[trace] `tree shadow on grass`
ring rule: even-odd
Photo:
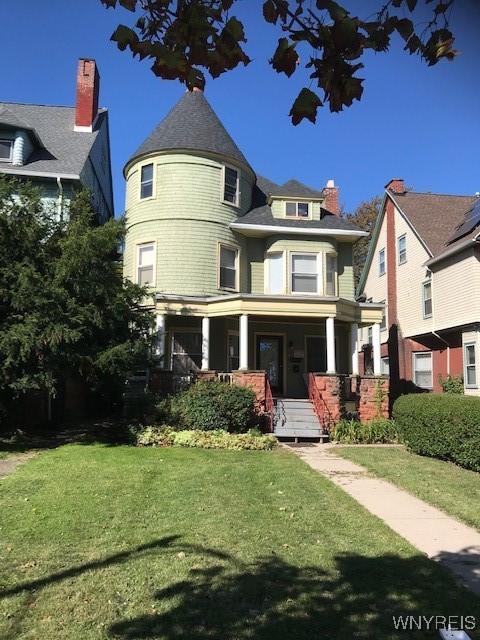
[[[156,592],[157,612],[118,622],[110,627],[111,637],[126,640],[251,640],[311,640],[315,638],[349,639],[356,638],[419,638],[438,637],[438,630],[395,630],[393,616],[407,615],[426,616],[472,615],[478,617],[480,613],[480,602],[476,597],[455,586],[450,576],[445,571],[423,556],[404,558],[393,555],[367,557],[354,554],[346,554],[335,557],[335,566],[330,572],[315,566],[296,566],[275,555],[259,558],[249,566],[237,561],[208,568],[192,568],[189,577]]]

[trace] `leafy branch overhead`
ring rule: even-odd
[[[334,0],[265,0],[263,4],[263,18],[282,33],[270,62],[275,71],[291,76],[303,67],[308,71],[309,86],[302,88],[289,112],[295,125],[305,118],[315,123],[318,108],[328,103],[331,112],[339,112],[361,98],[363,91],[363,79],[356,74],[364,67],[361,59],[367,51],[387,52],[393,35],[397,34],[403,39],[405,52],[419,55],[428,66],[434,65],[442,59],[452,60],[457,53],[453,48],[454,38],[449,28],[449,18],[454,0],[379,0],[380,6],[375,14],[365,19],[355,16]],[[205,71],[214,78],[242,64],[246,66],[251,62],[244,48],[247,40],[243,23],[230,12],[238,0],[100,0],[107,8],[120,6],[135,14],[133,26],[119,25],[111,37],[121,50],[129,49],[135,57],[152,60],[152,70],[159,78],[180,80],[190,89],[205,86]],[[413,21],[421,11],[427,11],[428,18],[419,25]],[[258,0],[259,12],[262,3]]]

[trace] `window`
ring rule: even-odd
[[[236,290],[237,288],[237,265],[238,251],[237,249],[224,246],[220,246],[220,258],[219,281],[220,288]]]
[[[465,370],[464,374],[465,386],[467,388],[474,388],[477,386],[476,373],[476,358],[475,345],[474,343],[464,344],[464,366]]]
[[[367,330],[367,338],[368,344],[372,345],[373,343],[373,327],[371,326],[369,326]]]
[[[390,375],[389,361],[389,357],[382,357],[381,360],[381,374],[386,376]]]
[[[406,235],[404,234],[398,238],[397,244],[398,262],[399,265],[404,264],[407,260],[406,239]]]
[[[327,254],[326,257],[325,285],[325,295],[330,296],[336,296],[336,282],[337,260],[336,256],[332,254]]]
[[[11,162],[13,153],[13,141],[9,140],[0,140],[0,161],[7,162]]]
[[[423,317],[428,318],[432,316],[432,285],[431,281],[427,281],[422,284],[423,290]]]
[[[140,199],[151,198],[153,194],[153,164],[148,164],[141,167]]]
[[[226,166],[224,168],[224,186],[223,201],[239,206],[239,173],[236,169]]]
[[[273,294],[280,294],[284,293],[284,260],[282,251],[281,252],[268,254],[267,258],[268,280],[268,293]]]
[[[386,330],[387,328],[386,308],[384,307],[383,311],[382,312],[382,318],[380,326],[381,331]],[[385,304],[386,301],[384,300],[380,302],[383,304]]]
[[[285,213],[287,217],[308,218],[309,216],[309,203],[303,202],[286,202],[286,206]]]
[[[154,243],[145,243],[147,244],[138,245],[137,262],[137,283],[142,286],[154,284],[154,264],[155,248]]]
[[[432,389],[432,356],[431,352],[420,352],[418,353],[413,353],[413,380],[416,386],[426,389]]]
[[[384,275],[386,270],[385,259],[385,248],[384,248],[379,251],[379,274],[380,276]]]
[[[293,293],[305,293],[314,294],[318,293],[318,259],[316,254],[293,254],[291,260],[291,289]]]
[[[228,356],[227,371],[234,371],[239,369],[239,333],[228,332]]]
[[[188,376],[192,371],[196,371],[201,368],[202,356],[202,336],[200,332],[190,331],[174,331],[172,338],[172,347],[171,351],[172,371],[175,376]]]

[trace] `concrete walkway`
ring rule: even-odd
[[[480,595],[480,532],[460,522],[386,481],[376,478],[364,468],[335,454],[335,445],[330,444],[303,446],[288,447],[310,466],[325,476],[345,491],[369,511],[380,518],[392,529],[429,557],[449,568],[466,587]]]

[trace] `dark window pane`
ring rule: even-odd
[[[231,168],[225,167],[224,201],[230,202],[236,204],[238,199],[238,172]]]
[[[317,276],[297,275],[292,275],[292,289],[294,292],[317,293]]]
[[[298,216],[301,217],[308,217],[309,213],[309,207],[308,203],[303,203],[299,202],[298,205]]]
[[[150,182],[141,185],[141,198],[147,198],[152,196],[153,194],[153,184],[154,183]]]
[[[220,267],[220,286],[225,288],[236,289],[236,270],[225,267]]]
[[[141,170],[141,182],[151,181],[153,178],[153,164],[147,164],[149,165],[144,165]]]
[[[12,143],[9,141],[0,141],[0,159],[5,160],[10,160],[11,155]]]
[[[223,267],[229,267],[234,269],[236,265],[236,250],[222,247],[220,257],[220,265]]]

